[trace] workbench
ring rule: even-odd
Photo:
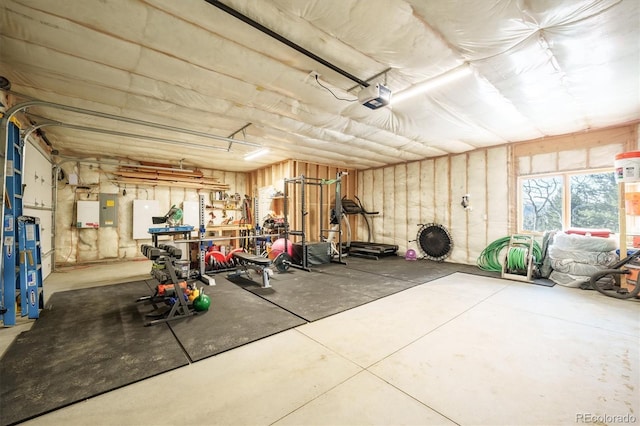
[[[182,239],[188,240],[190,239],[191,233],[194,229],[194,227],[189,225],[183,225],[179,226],[151,227],[148,231],[152,237],[152,242],[154,247],[158,247],[158,236],[169,236],[182,235]]]

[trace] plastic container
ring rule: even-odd
[[[632,151],[628,152],[622,153],[616,155],[614,164],[615,170],[616,180],[618,183],[625,182],[625,183],[632,182],[640,182],[640,151]]]
[[[189,277],[189,273],[190,265],[188,260],[176,260],[174,262],[176,273],[176,275],[180,278],[187,278]]]
[[[629,192],[625,194],[625,204],[626,214],[633,215],[640,215],[640,192]]]

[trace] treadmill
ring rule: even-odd
[[[378,260],[380,257],[397,255],[399,247],[395,245],[370,242],[371,238],[371,227],[367,215],[376,215],[380,212],[370,212],[365,210],[359,198],[355,196],[356,202],[343,196],[341,200],[343,214],[348,215],[361,214],[367,226],[368,236],[367,241],[348,241],[345,248],[350,256],[364,257]]]

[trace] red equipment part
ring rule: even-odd
[[[209,265],[213,263],[212,260],[214,260],[218,262],[224,262],[226,261],[226,257],[222,252],[214,250],[210,250],[212,251],[208,251],[205,255],[205,263]]]
[[[291,240],[280,238],[273,242],[271,247],[271,251],[269,253],[269,258],[273,260],[281,253],[285,252],[285,244],[286,246],[286,252],[289,256],[293,257],[293,243]]]
[[[573,234],[605,238],[609,238],[611,233],[610,229],[599,228],[595,229],[589,228],[580,228],[574,227],[566,230],[565,233],[568,234]]]
[[[161,296],[170,295],[175,295],[175,289],[174,284],[158,284],[156,290],[157,295]],[[179,287],[186,293],[187,288],[187,284],[186,281],[183,281],[179,283]]]
[[[238,248],[231,250],[227,255],[225,259],[226,262],[231,262],[234,256],[234,253],[243,252],[245,252],[246,251],[242,248]]]

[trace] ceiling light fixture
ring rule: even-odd
[[[244,161],[249,161],[259,157],[269,152],[269,148],[263,148],[256,151],[249,153],[244,156]]]
[[[472,73],[469,64],[465,64],[459,67],[435,77],[421,82],[402,91],[394,94],[391,100],[391,104],[394,105],[413,97],[427,92],[436,88],[441,87]]]

